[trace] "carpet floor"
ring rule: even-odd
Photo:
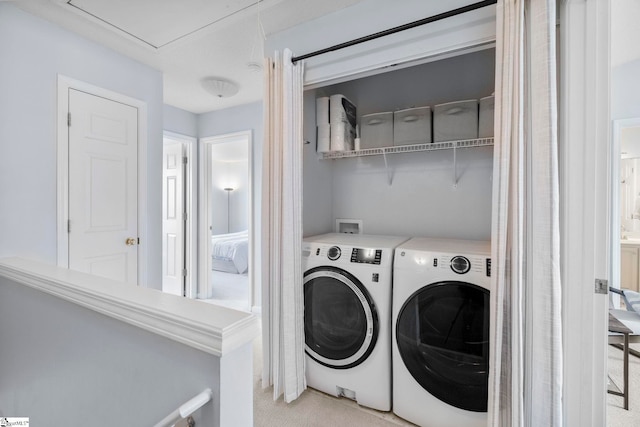
[[[640,426],[640,358],[630,355],[629,358],[629,410],[624,410],[624,406],[623,398],[612,394],[607,394],[607,427],[625,427]],[[608,363],[609,375],[615,384],[621,387],[623,376],[623,351],[608,345]],[[631,344],[631,347],[640,352],[640,344]]]
[[[345,398],[337,398],[309,388],[294,402],[286,404],[281,397],[277,400],[273,401],[273,387],[263,389],[261,380],[262,362],[262,354],[261,339],[254,340],[254,426],[259,427],[318,427],[335,426],[370,427],[415,426],[389,412],[381,412],[360,406],[355,402]],[[611,394],[607,394],[607,427],[633,427],[640,426],[640,359],[630,355],[630,406],[628,411],[623,408],[623,398]],[[620,385],[622,380],[622,351],[609,346],[609,375],[616,384]],[[632,344],[633,348],[640,351],[640,344]]]

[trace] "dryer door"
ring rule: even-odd
[[[405,302],[398,315],[396,326],[396,339],[399,352],[406,367],[415,380],[428,392],[445,403],[466,410],[480,412],[487,412],[489,349],[489,290],[465,282],[447,281],[432,284],[419,289]]]
[[[328,266],[323,266],[308,270],[304,275],[304,318],[306,353],[317,362],[336,369],[347,369],[358,365],[366,359],[374,348],[378,333],[378,315],[372,299],[368,291],[356,277],[344,270]]]

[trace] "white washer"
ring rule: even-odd
[[[391,410],[391,313],[392,275],[394,248],[408,239],[403,237],[332,233],[306,238],[303,243],[304,297],[305,310],[304,317],[307,385],[331,395],[347,397],[356,400],[358,404],[383,411]]]
[[[392,357],[393,361],[393,410],[398,416],[424,427],[486,427],[489,353],[489,293],[491,277],[490,243],[484,241],[414,238],[396,248],[394,268]]]

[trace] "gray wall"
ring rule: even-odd
[[[0,95],[0,159],[4,160],[0,172],[0,256],[22,256],[50,263],[57,262],[56,209],[56,155],[57,75],[59,74],[132,97],[146,102],[148,107],[148,140],[146,164],[147,170],[147,212],[140,213],[146,222],[148,259],[148,285],[159,289],[161,285],[161,191],[162,139],[162,76],[160,72],[121,55],[25,12],[6,2],[0,2]]]
[[[467,99],[478,99],[494,92],[494,50],[490,49],[436,62],[399,70],[307,92],[305,99],[305,138],[311,138],[312,143],[305,146],[304,230],[306,236],[334,230],[336,218],[362,219],[364,233],[475,239],[489,239],[491,230],[491,208],[493,152],[491,148],[462,149],[457,151],[458,187],[453,187],[453,150],[390,155],[388,159],[393,180],[389,186],[383,156],[330,160],[318,160],[315,151],[315,117],[308,110],[315,111],[314,97],[342,93],[355,103],[358,109],[358,117],[365,114]]]
[[[636,60],[617,67],[612,70],[611,83],[611,109],[612,119],[619,119],[640,117],[640,60]]]
[[[214,390],[214,399],[194,415],[197,425],[220,426],[221,359],[30,288],[0,277],[0,416],[28,416],[32,425],[99,426],[127,425],[134,426],[148,426],[153,425],[190,398],[207,388]],[[251,425],[251,411],[242,410],[243,414],[227,425]],[[244,367],[251,366],[251,351],[239,353]],[[250,374],[239,373],[241,378],[238,383],[251,385]],[[237,408],[238,403],[226,402],[224,410]],[[245,390],[237,390],[244,396],[251,395]]]
[[[194,137],[198,137],[198,115],[166,104],[163,107],[163,130],[186,136]]]

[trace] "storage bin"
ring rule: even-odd
[[[371,114],[361,116],[360,127],[361,131],[360,138],[361,149],[386,147],[393,145],[393,112],[383,112]]]
[[[457,140],[473,139],[478,137],[478,100],[469,100],[459,101],[436,105],[434,108],[433,121],[433,136],[434,142],[439,142]]]
[[[393,129],[393,145],[404,145],[426,143],[432,142],[431,131],[431,108],[428,106],[399,110],[394,112]]]
[[[494,137],[494,96],[489,96],[480,99],[479,106],[479,123],[478,138],[487,138]]]

